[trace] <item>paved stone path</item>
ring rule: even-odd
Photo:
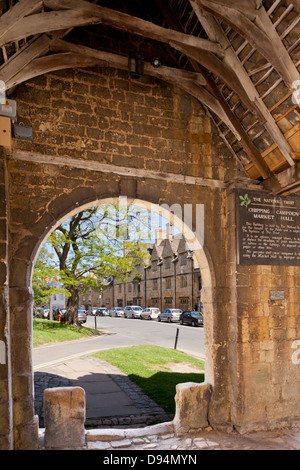
[[[34,375],[35,393],[35,412],[39,417],[40,428],[44,426],[43,394],[46,388],[70,386],[80,386],[86,391],[86,427],[97,426],[118,426],[147,425],[160,422],[168,421],[174,417],[168,414],[147,396],[143,394],[142,390],[121,371],[107,362],[91,356],[82,356],[82,357],[70,360],[36,371]]]
[[[300,450],[300,430],[279,435],[275,433],[264,433],[250,434],[243,436],[234,433],[230,434],[218,433],[214,431],[204,431],[196,435],[189,436],[177,437],[173,434],[160,435],[130,436],[126,437],[125,433],[124,438],[108,442],[104,441],[92,441],[88,440],[87,445],[89,450],[120,450],[124,449],[131,450],[162,450],[177,451],[184,450],[188,451],[211,450]]]
[[[241,435],[235,432],[227,433],[221,433],[208,428],[194,435],[190,434],[179,437],[175,435],[172,421],[173,417],[168,415],[154,402],[143,394],[139,387],[132,383],[129,378],[118,369],[99,359],[89,356],[83,356],[35,372],[35,407],[40,419],[40,448],[43,449],[43,392],[45,388],[68,386],[82,386],[86,392],[87,419],[86,424],[87,450],[148,450],[189,451],[212,450],[300,450],[300,427],[292,429],[283,429],[279,431],[254,433]]]
[[[293,429],[268,432],[260,432],[241,435],[235,432],[229,433],[221,433],[208,428],[196,434],[186,435],[179,437],[175,435],[172,422],[168,422],[143,428],[111,429],[92,429],[86,431],[86,450],[115,451],[131,451],[142,450],[150,452],[153,451],[163,451],[176,452],[175,456],[181,451],[186,451],[195,452],[205,450],[237,450],[241,451],[260,450],[300,450],[300,427]],[[43,444],[44,430],[40,428],[40,449],[43,450]]]

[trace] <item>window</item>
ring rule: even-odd
[[[157,279],[154,279],[153,282],[153,289],[156,290],[157,290],[158,286]]]
[[[181,276],[181,284],[180,284],[182,288],[187,287],[187,277],[185,276]]]
[[[180,262],[181,266],[183,265],[187,265],[187,255],[182,255],[181,258],[181,264]]]
[[[165,285],[166,289],[170,289],[171,287],[171,278],[167,278],[166,281]]]
[[[166,261],[165,269],[166,267],[166,269],[170,269],[171,265],[171,261],[169,257]]]
[[[188,309],[189,299],[187,298],[181,298],[180,301],[180,307],[182,310],[186,310]]]

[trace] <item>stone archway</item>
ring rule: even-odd
[[[206,352],[206,366],[205,375],[209,383],[213,386],[214,382],[214,368],[212,356],[213,344],[213,339],[212,334],[214,317],[212,313],[214,309],[212,291],[215,286],[215,276],[210,254],[204,239],[204,211],[202,206],[200,211],[192,211],[192,204],[188,204],[189,208],[185,210],[189,214],[184,216],[184,209],[177,204],[173,205],[169,208],[166,204],[159,205],[155,203],[135,198],[130,198],[129,205],[140,207],[152,213],[159,214],[167,220],[170,220],[176,229],[183,234],[188,243],[189,249],[193,251],[196,260],[197,266],[200,270],[202,282],[202,287],[203,295],[202,302],[205,306],[204,311],[205,323],[207,332],[205,344]],[[63,221],[81,211],[104,204],[118,204],[119,197],[110,197],[94,201],[75,208],[67,214],[60,215],[58,219],[36,244],[30,258],[29,271],[26,277],[27,281],[31,287],[31,283],[34,265],[40,249],[48,237]],[[202,219],[197,222],[190,219],[193,215]],[[180,213],[175,214],[178,207]]]
[[[16,216],[21,216],[22,224],[17,223],[16,218],[11,225],[11,245],[13,252],[10,256],[11,275],[10,293],[11,343],[12,387],[14,430],[15,448],[32,448],[37,432],[37,424],[34,414],[33,392],[32,353],[32,315],[33,295],[30,285],[33,265],[39,249],[49,233],[64,219],[76,212],[95,205],[104,200],[111,200],[119,196],[120,192],[137,201],[144,200],[142,191],[132,190],[132,180],[113,176],[116,180],[114,186],[115,194],[111,194],[112,178],[110,174],[110,197],[105,198],[108,185],[102,174],[102,181],[101,190],[97,179],[97,190],[94,186],[71,189],[68,195],[62,194],[58,196],[54,186],[46,209],[49,209],[41,214],[36,210],[28,211],[26,214],[12,211]],[[215,276],[210,254],[211,246],[201,247],[193,246],[203,277],[204,302],[205,306],[207,330],[207,338],[206,342],[209,346],[207,353],[207,376],[210,383],[218,390],[218,382],[224,380],[216,373],[218,369],[217,349],[214,344],[214,333],[217,329],[213,323],[218,319],[214,305]],[[159,208],[159,202],[166,199],[170,203],[176,201],[176,189],[170,186],[168,198],[164,199],[165,187],[158,183],[158,187],[154,197],[148,200],[147,205]],[[198,200],[200,204],[205,203],[205,199],[212,197],[208,194],[204,195],[205,191]],[[219,191],[213,191],[217,202],[220,196]],[[186,203],[192,203],[195,198],[185,198]],[[148,192],[144,180],[143,182],[144,193]],[[31,217],[37,218],[35,224]],[[89,177],[95,176],[92,172]]]

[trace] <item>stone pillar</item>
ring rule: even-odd
[[[38,422],[37,418],[34,414],[34,382],[32,362],[32,323],[33,301],[33,293],[30,288],[14,287],[10,287],[10,296],[11,328],[12,333],[11,338],[11,346],[12,380],[13,410],[14,442],[14,450],[36,450],[38,447]]]
[[[85,391],[80,387],[63,387],[57,388],[46,389],[44,393],[44,408],[45,430],[45,447],[47,450],[78,449],[82,449],[86,447],[84,426],[85,418]]]
[[[300,388],[300,352],[300,268],[296,266],[288,266],[276,264],[270,265],[238,264],[236,255],[237,249],[236,240],[236,188],[230,188],[228,192],[228,218],[229,260],[228,264],[230,293],[228,317],[229,321],[228,348],[230,387],[230,395],[232,406],[232,424],[241,432],[275,429],[283,426],[289,427],[300,422],[300,404],[299,400]],[[270,297],[271,290],[284,292],[283,298],[274,300]]]
[[[189,432],[196,432],[209,426],[208,417],[208,412],[211,396],[212,388],[210,384],[204,383],[184,383],[176,385],[176,396],[175,394],[176,411],[175,416],[173,421],[174,425],[175,433],[179,435],[187,434]]]
[[[9,333],[10,329],[9,299],[8,282],[8,209],[7,192],[8,194],[7,181],[6,156],[4,148],[0,146],[0,450],[7,450],[12,449],[12,440],[12,405],[11,382],[10,344],[10,337]]]

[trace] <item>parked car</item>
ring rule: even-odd
[[[98,308],[96,311],[96,316],[109,316],[109,311],[105,308]]]
[[[124,316],[124,311],[122,307],[113,307],[110,311],[110,316],[120,317]]]
[[[97,307],[89,307],[87,311],[87,315],[90,315],[95,316],[97,309]]]
[[[126,306],[124,310],[124,317],[127,318],[140,318],[141,313],[143,309],[139,306]]]
[[[35,318],[51,319],[50,318],[50,308],[47,306],[43,306],[45,307],[36,307],[34,310],[33,314]],[[54,306],[53,308],[52,306],[52,319],[57,321],[60,310],[58,307]]]
[[[87,315],[86,310],[81,307],[79,307],[78,310],[78,322],[81,323],[79,324],[86,323],[87,319]]]
[[[34,310],[34,317],[37,318],[47,318],[47,316],[45,316],[45,309],[41,307],[39,307]],[[49,308],[48,311],[49,313]]]
[[[180,317],[179,321],[181,325],[186,324],[194,326],[204,326],[204,323],[203,314],[197,311],[184,311],[180,316]]]
[[[169,323],[173,321],[179,321],[180,316],[182,312],[182,310],[178,309],[165,309],[164,311],[159,314],[157,319],[158,319],[159,322],[164,320],[169,322]]]
[[[142,312],[140,316],[140,318],[145,319],[157,319],[157,318],[160,313],[160,312],[159,308],[154,308],[148,307],[150,308],[145,308]]]

